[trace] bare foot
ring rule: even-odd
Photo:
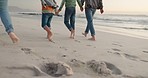
[[[48,39],[50,42],[55,43],[52,39]]]
[[[86,38],[87,37],[87,33],[82,33],[82,36],[83,34]]]
[[[74,39],[75,33],[74,29],[73,31],[72,29],[71,32],[70,38],[73,39]]]
[[[16,33],[11,32],[8,34],[11,39],[13,43],[18,43],[19,39],[20,40],[15,34]]]
[[[95,41],[97,40],[93,37],[91,38],[90,38],[87,40]]]
[[[51,38],[52,34],[51,29],[47,26],[46,25],[44,29],[46,30],[47,34],[47,38],[50,42],[51,40]]]
[[[52,39],[51,38],[52,34],[51,30],[50,32],[49,30],[47,33],[47,38],[50,42]]]

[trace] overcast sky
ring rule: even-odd
[[[105,13],[106,12],[139,12],[144,13],[148,12],[148,0],[103,0],[104,6]],[[35,10],[40,11],[41,7],[40,0],[9,0],[9,6],[17,6],[24,9],[31,9]],[[61,1],[62,0],[56,0],[59,5]]]

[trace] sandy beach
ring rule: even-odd
[[[76,19],[76,35],[75,39],[70,39],[69,36],[69,32],[66,27],[63,23],[63,19],[64,18],[55,16],[52,21],[52,25],[53,39],[55,43],[49,42],[46,38],[46,32],[40,27],[41,23],[40,18],[36,19],[31,19],[31,16],[26,17],[24,16],[20,17],[12,16],[12,20],[15,30],[16,34],[19,36],[20,40],[21,41],[17,44],[13,44],[4,30],[4,28],[0,22],[0,78],[57,78],[50,75],[45,75],[41,73],[37,73],[35,68],[33,67],[36,67],[44,73],[48,74],[42,70],[43,66],[43,64],[50,62],[63,62],[67,64],[71,67],[73,71],[73,75],[69,76],[60,76],[60,78],[83,78],[81,77],[88,78],[148,78],[148,39],[137,38],[132,36],[124,35],[118,33],[113,33],[108,30],[104,28],[101,28],[105,30],[101,30],[96,31],[96,41],[90,41],[87,39],[91,36],[89,34],[87,38],[82,35],[83,30],[84,31],[85,27],[86,24],[84,24],[80,21]],[[110,73],[106,73],[102,71],[104,73],[99,73],[99,71],[94,71],[90,66],[89,68],[88,62],[90,61],[92,60],[99,63],[101,62],[105,63],[107,68],[103,71],[109,70]],[[78,27],[80,26],[84,26],[84,27]]]

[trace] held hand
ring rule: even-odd
[[[100,9],[100,12],[101,14],[105,12],[104,11],[103,9]]]
[[[60,10],[59,10],[54,13],[57,15],[59,15]]]
[[[84,10],[83,7],[80,7],[81,12]]]

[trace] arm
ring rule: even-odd
[[[81,0],[77,0],[77,2],[79,6],[79,7],[83,7],[82,6]]]
[[[56,4],[57,4],[55,0],[52,1]]]
[[[99,0],[99,3],[100,7],[98,8],[103,9],[103,4],[102,0]]]
[[[100,2],[100,13],[102,14],[104,12],[103,8],[103,4],[102,0],[100,0],[99,4]]]
[[[41,0],[42,7],[43,5],[45,7],[46,6],[46,2],[43,0]]]
[[[59,11],[61,11],[65,3],[65,0],[62,0],[60,7],[59,6]]]
[[[84,4],[84,0],[81,0],[82,7]]]
[[[61,4],[58,10],[58,11],[54,14],[59,15],[59,13],[62,9],[65,3],[65,0],[62,0]]]
[[[50,0],[44,0],[48,6],[55,6],[56,5],[54,1]]]
[[[83,11],[83,6],[81,1],[83,0],[77,0],[77,2],[79,6],[81,11]]]

